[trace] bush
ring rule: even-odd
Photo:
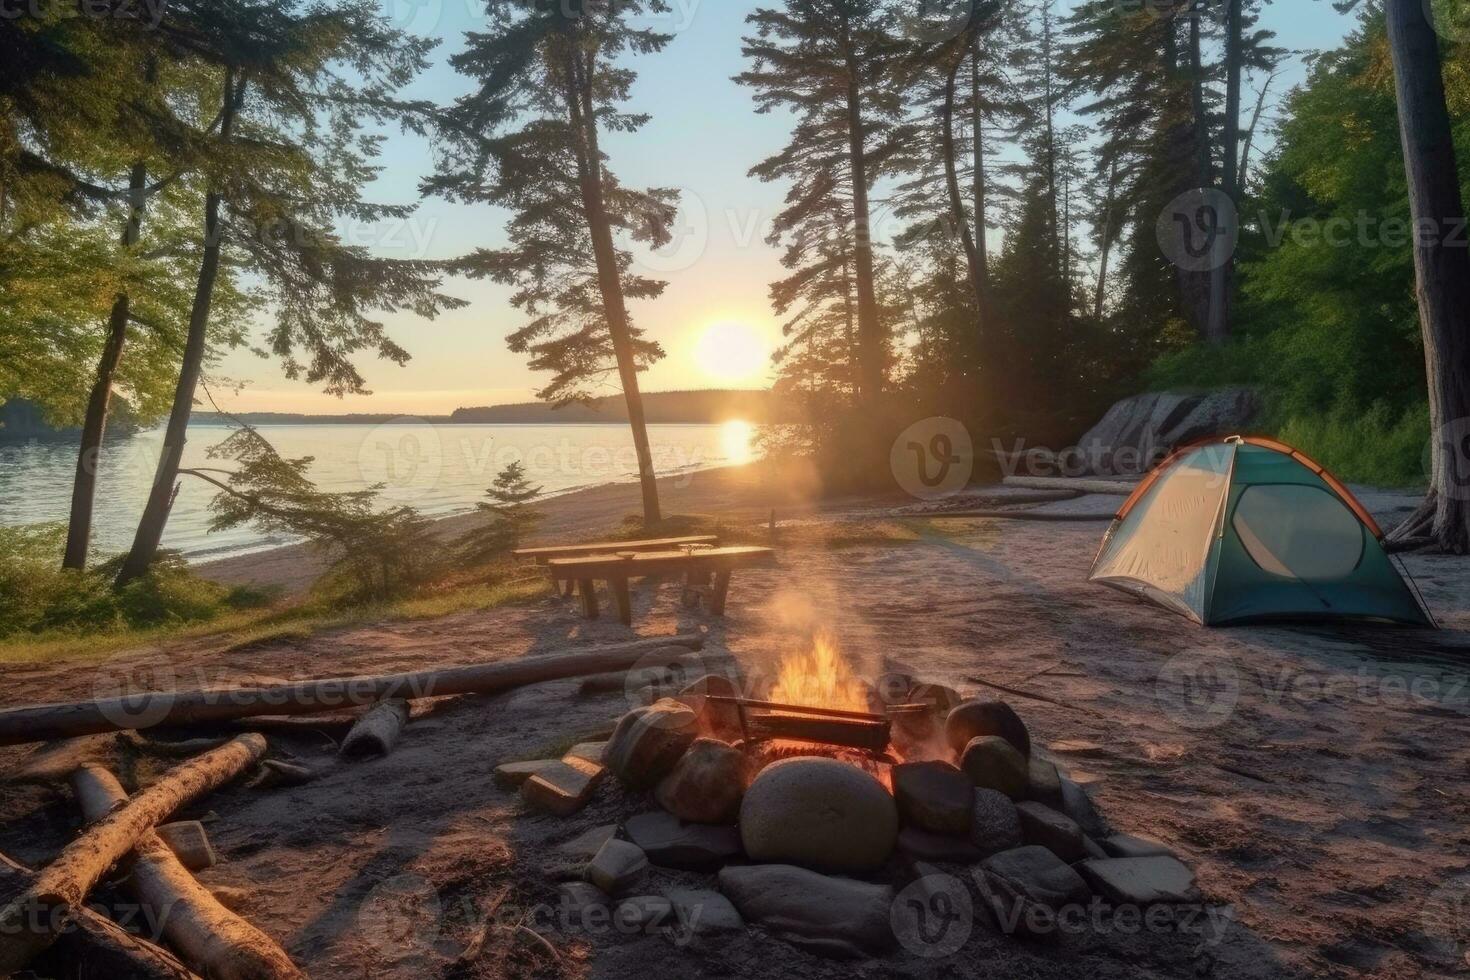
[[[1383,403],[1376,403],[1365,412],[1341,409],[1315,416],[1293,416],[1277,426],[1279,438],[1311,457],[1342,480],[1386,487],[1409,486],[1421,487],[1427,483],[1427,452],[1430,430],[1427,404],[1398,414]]]
[[[177,554],[167,553],[148,573],[119,591],[111,588],[119,559],[85,571],[65,570],[60,567],[66,530],[61,524],[24,527],[0,527],[0,638],[45,632],[105,631],[123,628],[140,628],[213,619],[226,609],[232,595],[228,589],[196,577]]]

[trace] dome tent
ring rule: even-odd
[[[1206,626],[1275,619],[1343,618],[1377,620],[1420,626],[1435,626],[1433,619],[1390,560],[1382,545],[1383,531],[1342,483],[1300,452],[1273,440],[1234,436],[1181,448],[1150,473],[1122,506],[1104,538],[1088,579],[1149,599]]]

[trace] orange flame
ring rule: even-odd
[[[839,652],[835,639],[824,632],[816,634],[811,652],[790,654],[780,664],[777,679],[769,695],[769,700],[780,703],[840,710],[869,711],[868,691]]]

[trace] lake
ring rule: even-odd
[[[380,425],[263,425],[256,428],[284,457],[314,457],[309,475],[323,490],[348,491],[382,483],[384,504],[410,504],[435,517],[470,510],[503,466],[519,459],[533,483],[549,494],[636,478],[637,462],[627,425],[459,425],[412,423]],[[77,452],[73,444],[56,442],[0,446],[0,524],[11,525],[66,521]],[[93,545],[108,555],[128,549],[153,476],[164,432],[161,427],[107,444],[100,461]],[[751,461],[755,428],[740,421],[719,425],[652,425],[648,427],[656,470],[661,476]],[[178,549],[194,560],[206,560],[287,544],[293,539],[260,533],[248,527],[210,534],[208,505],[216,491],[199,479],[185,476],[164,537],[164,547]],[[184,467],[231,465],[206,458],[207,450],[225,439],[232,430],[222,424],[191,425],[184,455]]]

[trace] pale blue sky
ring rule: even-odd
[[[768,383],[767,355],[779,342],[779,326],[767,302],[768,283],[783,274],[778,251],[764,244],[765,226],[778,209],[786,188],[747,178],[748,168],[784,144],[787,120],[754,114],[749,92],[729,79],[744,68],[739,48],[746,14],[760,4],[755,0],[670,0],[674,11],[657,22],[676,37],[662,54],[637,59],[638,80],[630,106],[653,117],[637,136],[612,135],[604,143],[616,172],[629,184],[679,187],[684,191],[683,234],[663,255],[644,256],[644,270],[670,282],[661,300],[634,305],[634,316],[670,355],[645,375],[644,390],[729,386],[756,387]],[[506,349],[504,337],[523,319],[507,302],[508,290],[488,284],[454,280],[448,290],[471,304],[429,323],[408,315],[390,318],[393,334],[414,356],[408,367],[362,362],[374,396],[338,400],[281,377],[276,365],[241,352],[228,356],[217,373],[250,382],[242,395],[220,395],[221,404],[241,410],[394,412],[409,415],[442,413],[459,406],[528,400],[542,380]],[[491,208],[465,206],[428,198],[406,226],[344,230],[383,254],[439,258],[501,243],[504,215]],[[417,34],[442,38],[433,66],[407,94],[447,102],[466,90],[466,83],[447,66],[447,57],[462,47],[464,31],[484,25],[479,0],[382,0],[384,15]],[[1323,0],[1279,0],[1267,9],[1266,22],[1286,48],[1309,49],[1334,46],[1352,23]],[[433,165],[426,141],[395,134],[388,142],[374,196],[383,201],[414,200],[418,181]],[[1296,61],[1274,92],[1283,92],[1304,75]]]

